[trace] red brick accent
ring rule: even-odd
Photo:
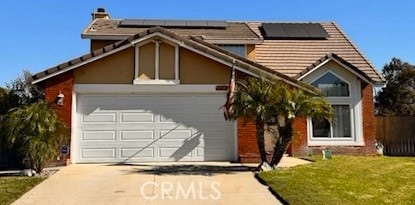
[[[256,128],[255,124],[253,120],[249,120],[246,118],[241,118],[237,120],[238,132],[238,149],[239,161],[243,163],[256,163],[260,160],[258,147],[257,145]]]
[[[328,147],[331,149],[334,154],[359,155],[376,155],[376,150],[374,146],[375,141],[376,131],[375,119],[374,110],[373,93],[372,86],[368,84],[362,83],[362,88],[361,92],[362,100],[363,134],[364,136],[365,146],[316,146],[308,147],[307,142],[307,123],[306,119],[298,119],[294,124],[294,128],[296,135],[294,138],[289,150],[289,154],[296,156],[304,156],[311,152],[317,155],[321,154],[321,150],[322,150]]]
[[[41,86],[44,88],[46,102],[51,103],[52,104],[57,114],[69,129],[68,130],[70,136],[71,127],[72,123],[71,121],[72,111],[72,97],[74,81],[73,72],[69,70],[68,72],[58,75],[44,81]],[[55,103],[57,96],[61,90],[64,95],[64,99],[63,106],[57,106]],[[70,138],[69,141],[70,143]]]
[[[296,156],[297,155],[302,155],[303,153],[307,153],[308,146],[307,143],[307,119],[303,117],[295,119],[295,120],[293,124],[293,128],[294,132],[293,139],[288,150],[288,154]]]

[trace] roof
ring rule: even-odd
[[[331,59],[335,60],[340,63],[346,66],[356,73],[364,80],[371,83],[376,83],[364,72],[360,70],[356,67],[343,59],[336,54],[334,53],[330,53],[321,58],[305,69],[295,76],[296,79],[299,79],[303,77],[319,66],[323,64],[327,60],[331,60]]]
[[[93,52],[71,60],[33,75],[34,81],[35,84],[48,78],[73,69],[82,65],[86,62],[103,57],[116,50],[132,46],[134,41],[145,37],[155,33],[159,33],[180,41],[182,46],[188,46],[197,50],[226,62],[231,63],[236,66],[244,69],[255,74],[263,76],[267,78],[281,80],[287,83],[312,92],[316,91],[315,88],[307,84],[300,82],[295,79],[278,72],[267,67],[249,60],[227,51],[219,47],[192,36],[187,36],[185,37],[178,35],[171,31],[160,27],[153,27],[131,36],[126,39],[93,51]]]
[[[202,39],[212,43],[218,40],[242,40],[251,41],[255,43],[261,43],[262,41],[258,35],[250,29],[246,23],[242,22],[228,22],[228,26],[224,29],[212,28],[167,28],[171,31],[179,35],[184,36],[192,35],[193,36],[201,37]],[[149,28],[137,27],[119,27],[120,22],[124,19],[96,19],[89,25],[87,27],[81,34],[82,38],[86,38],[91,39],[98,38],[103,39],[101,38],[105,36],[118,39],[119,40],[127,38],[129,36],[134,35],[140,32],[147,30]]]
[[[256,45],[256,62],[294,78],[298,78],[303,71],[311,66],[315,62],[329,54],[334,53],[339,57],[362,72],[371,79],[371,82],[381,83],[385,81],[384,77],[380,74],[370,62],[348,38],[340,28],[333,22],[326,22],[320,23],[330,36],[326,39],[306,40],[279,40],[265,39],[260,30],[262,22],[247,22],[250,28],[259,35],[263,42],[262,44]]]

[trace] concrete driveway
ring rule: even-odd
[[[32,205],[41,204],[236,204],[240,205],[245,204],[281,204],[271,193],[267,187],[261,184],[255,179],[254,174],[245,166],[239,164],[223,163],[159,163],[157,164],[115,165],[91,164],[78,164],[65,167],[17,200],[14,204],[28,204]]]

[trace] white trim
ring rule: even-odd
[[[349,96],[330,96],[326,97],[330,105],[349,105],[350,111],[350,120],[351,138],[313,138],[313,131],[311,119],[307,119],[307,132],[308,146],[365,146],[363,131],[362,117],[363,117],[362,111],[361,100],[361,84],[358,76],[355,75],[339,68],[334,68],[328,67],[321,70],[315,72],[310,76],[304,79],[308,82],[314,82],[329,72],[342,80],[348,84],[349,88]],[[332,127],[331,130],[332,133]]]
[[[361,75],[348,66],[344,64],[336,59],[333,58],[334,61],[340,65],[345,68],[350,72],[357,76],[364,81],[369,84],[373,86],[374,85],[373,83],[369,81]]]
[[[234,122],[234,147],[235,145],[234,150],[234,158],[235,162],[238,161],[239,155],[239,149],[238,145],[239,147],[238,138],[238,120],[237,118]]]
[[[71,133],[70,140],[71,138],[70,145],[70,160],[72,164],[75,164],[75,159],[77,159],[79,153],[77,153],[75,147],[78,142],[77,143],[76,136],[76,124],[77,120],[76,116],[77,100],[77,95],[73,90],[72,95],[71,116]]]
[[[307,76],[311,73],[312,73],[316,70],[322,66],[326,64],[330,61],[332,60],[334,61],[344,68],[345,68],[350,72],[357,76],[364,81],[369,84],[373,86],[374,84],[366,79],[366,78],[361,75],[348,66],[344,64],[338,60],[334,58],[331,57],[329,58],[318,65],[303,75],[298,78],[297,80],[301,80]]]
[[[139,55],[140,55],[139,51],[139,47],[137,44],[135,47],[135,67],[134,65],[135,70],[134,79],[138,78],[139,74],[139,58],[140,60]]]
[[[155,80],[159,80],[159,61],[160,57],[159,56],[160,46],[160,42],[155,42]]]
[[[255,77],[259,77],[259,75],[238,66],[235,67],[232,62],[228,62],[206,53],[187,45],[182,42],[159,32],[154,33],[149,35],[131,42],[127,45],[103,54],[97,57],[95,57],[83,62],[52,74],[45,76],[32,82],[33,85],[39,82],[52,77],[81,66],[91,62],[107,56],[119,51],[127,48],[135,44],[153,37],[155,36],[159,36],[175,43],[182,47],[187,49],[195,53],[199,54],[215,61],[221,63],[230,67],[234,66],[235,68],[237,70],[252,76]],[[297,84],[268,72],[257,68],[259,70],[265,73],[267,73],[285,82],[290,85],[305,89]],[[211,48],[206,47],[209,49]],[[251,65],[246,64],[249,66]]]
[[[161,80],[163,79],[155,80],[142,80],[138,78],[136,78],[133,82],[134,85],[176,85],[180,84],[180,80]]]
[[[206,85],[208,84],[197,85],[193,84],[183,85],[184,84],[172,86],[158,85],[142,85],[138,86],[126,84],[74,84],[74,92],[84,94],[92,93],[96,94],[107,93],[163,93],[179,93],[177,92],[185,93],[225,93],[228,91],[216,91],[216,85]]]
[[[175,69],[174,67],[175,71],[175,80],[179,80],[179,61],[180,57],[179,52],[180,50],[178,45],[175,45]]]
[[[321,63],[309,71],[305,74],[299,77],[297,80],[301,80],[307,76],[311,73],[313,73],[313,72],[329,62],[330,60],[331,62],[331,58],[330,58],[326,60]]]
[[[351,85],[351,83],[342,77],[331,70],[327,70],[320,75],[318,75],[315,79],[310,82],[310,84],[312,84],[316,81],[318,80],[328,73],[330,73],[341,80],[345,82],[348,86],[348,96],[326,96],[332,98],[337,98],[341,99],[350,98],[352,94]]]
[[[60,74],[76,68],[84,65],[94,61],[105,57],[120,51],[128,48],[132,46],[132,44],[128,44],[121,47],[110,51],[102,54],[98,56],[93,57],[78,64],[71,66],[68,67],[64,69],[48,75],[42,77],[33,81],[32,84],[35,84],[39,82],[50,78]]]

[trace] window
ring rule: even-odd
[[[307,123],[308,137],[308,146],[361,146],[365,144],[363,136],[361,97],[361,84],[359,79],[352,73],[346,71],[339,66],[336,66],[331,63],[332,66],[325,65],[320,69],[311,74],[304,79],[305,81],[322,90],[326,95],[327,100],[334,110],[334,117],[333,122],[323,121],[317,121],[314,119],[309,118]]]
[[[335,115],[333,123],[330,124],[327,120],[320,121],[312,120],[312,126],[313,138],[351,138],[351,119],[350,106],[348,105],[332,105],[333,109],[334,109]]]
[[[246,56],[246,54],[245,45],[235,44],[224,44],[220,45],[217,45],[224,49],[228,51],[237,55],[245,58]]]
[[[348,84],[332,73],[328,72],[312,83],[312,85],[322,90],[326,95],[327,96],[338,96],[340,97],[349,96],[349,88]]]

